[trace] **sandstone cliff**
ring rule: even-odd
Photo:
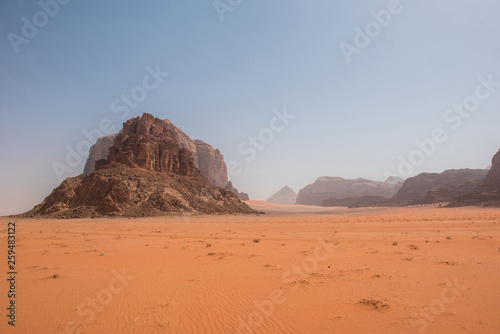
[[[220,187],[225,188],[228,183],[227,169],[223,156],[219,150],[200,140],[194,140],[168,120],[161,121],[165,123],[165,127],[171,130],[175,139],[181,147],[186,149],[191,152],[195,165],[206,178],[214,185]],[[97,142],[91,148],[84,170],[84,174],[89,174],[93,172],[95,168],[95,161],[107,158],[109,149],[113,144],[114,139],[120,134],[113,134],[108,136],[99,138]]]
[[[457,170],[448,170],[441,173],[422,173],[406,180],[401,188],[393,198],[393,202],[398,202],[402,204],[415,204],[439,202],[444,201],[448,201],[465,193],[469,192],[482,182],[488,172],[487,170],[475,169],[461,169]]]
[[[321,206],[323,202],[328,199],[342,199],[350,197],[377,196],[388,198],[392,197],[397,191],[399,189],[399,185],[384,182],[374,181],[362,178],[351,180],[338,177],[319,177],[314,183],[307,186],[299,191],[296,204],[299,204]]]
[[[160,215],[176,213],[255,213],[231,192],[211,184],[199,171],[189,150],[181,147],[174,132],[167,123],[147,113],[140,117],[136,117],[124,123],[122,131],[117,135],[106,159],[96,160],[95,171],[89,174],[67,179],[58,187],[40,204],[23,216],[42,216],[66,218],[115,216],[128,216],[132,217]]]
[[[478,185],[468,194],[456,198],[451,204],[453,206],[479,205],[486,206],[500,206],[500,149],[494,156],[492,160],[492,165],[484,180]]]
[[[113,145],[114,140],[118,134],[111,134],[111,135],[100,137],[95,144],[91,147],[89,152],[89,156],[84,167],[83,174],[90,174],[94,171],[94,167],[97,160],[104,159],[108,157],[109,148]]]

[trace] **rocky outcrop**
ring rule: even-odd
[[[402,187],[392,199],[394,203],[407,204],[423,204],[448,201],[462,194],[469,192],[481,183],[489,171],[480,169],[460,169],[458,170],[448,170],[441,173],[422,173],[414,177],[408,179],[404,182]]]
[[[492,206],[500,207],[500,149],[494,156],[492,160],[492,165],[483,181],[478,185],[469,193],[465,195],[457,197],[451,204],[451,206],[467,206],[471,205]]]
[[[268,199],[267,198],[267,202],[279,204],[295,204],[297,199],[297,194],[294,190],[287,186],[285,186],[280,190],[273,195]]]
[[[234,187],[231,181],[226,185],[225,189],[230,191],[236,195],[240,200],[245,201],[246,201],[250,200],[248,194],[243,192],[239,192],[238,189],[234,188]]]
[[[349,197],[378,196],[388,198],[392,197],[398,190],[400,186],[384,182],[374,181],[362,178],[351,180],[338,177],[320,177],[312,184],[307,186],[299,191],[296,204],[311,205],[320,206],[326,200],[331,198],[336,199],[343,199]]]
[[[117,135],[106,159],[96,160],[95,171],[89,174],[67,179],[58,187],[40,204],[22,216],[29,217],[36,217],[40,216],[62,218],[121,216],[136,217],[183,213],[256,213],[252,209],[242,202],[231,192],[211,184],[199,171],[189,150],[181,147],[168,123],[145,113],[142,117],[133,118],[125,123],[121,132]]]
[[[214,185],[220,187],[225,188],[228,183],[227,167],[224,161],[224,157],[219,150],[200,140],[194,140],[168,120],[162,120],[165,124],[164,126],[172,131],[172,133],[180,147],[188,150],[192,155],[195,165],[206,178]],[[95,168],[95,161],[108,158],[109,149],[113,144],[114,139],[120,134],[115,134],[99,138],[95,145],[91,147],[87,161],[84,170],[84,174],[89,174],[93,172]]]

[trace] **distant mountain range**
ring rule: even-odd
[[[384,182],[370,180],[362,178],[352,179],[346,179],[339,177],[320,177],[313,183],[300,190],[296,198],[295,204],[318,206],[345,206],[349,207],[366,206],[390,206],[423,205],[438,203],[447,203],[451,206],[478,205],[488,205],[500,206],[500,149],[492,159],[492,166],[488,169],[463,169],[447,170],[441,173],[423,173],[405,180],[399,177],[391,176]],[[284,204],[291,204],[295,194],[289,187],[285,187],[266,200],[270,202]]]
[[[406,180],[401,188],[392,199],[392,202],[404,204],[425,204],[437,202],[448,202],[459,196],[465,195],[481,183],[488,174],[488,170],[476,169],[460,169],[456,170],[448,170],[441,173],[422,173]]]
[[[347,196],[343,198],[330,198],[322,202],[322,206],[346,206],[350,207],[363,206],[394,206],[417,205],[425,205],[439,203],[451,206],[467,206],[471,205],[490,206],[500,206],[500,150],[494,157],[492,161],[492,166],[489,170],[475,169],[468,169],[448,170],[441,173],[422,173],[405,181],[395,195],[390,198],[385,198],[382,196],[372,196],[365,194],[357,197]]]
[[[392,177],[385,182],[375,181],[362,178],[352,179],[346,179],[339,177],[326,177],[324,176],[317,179],[314,183],[307,186],[300,190],[297,197],[296,204],[321,206],[325,200],[350,198],[366,196],[372,196],[384,198],[391,198],[399,189],[403,183],[403,179]]]

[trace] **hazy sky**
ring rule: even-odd
[[[55,6],[55,0],[45,0],[45,13],[37,1],[1,0],[0,5],[1,38],[0,43],[0,215],[29,210],[61,183],[53,168],[64,165],[62,177],[80,175],[86,158],[77,153],[73,167],[65,161],[69,150],[84,150],[86,137],[82,131],[93,131],[106,118],[118,132],[123,120],[116,111],[125,109],[122,94],[135,96],[136,100],[129,101],[130,117],[147,112],[161,118],[168,118],[193,138],[203,140],[220,149],[226,158],[239,166],[231,177],[236,187],[250,194],[252,199],[265,199],[287,184],[297,191],[320,176],[363,177],[382,181],[389,172],[399,174],[400,157],[417,161],[409,175],[455,168],[486,168],[500,145],[500,37],[500,2],[496,0],[401,0],[399,5],[394,1],[287,0],[197,1],[149,0],[71,1]],[[427,147],[429,154],[415,152],[419,149],[415,141],[431,138],[434,130],[439,141]],[[283,123],[274,120],[275,112],[285,110],[296,117]],[[145,76],[158,69],[169,74],[154,78]],[[252,148],[250,137],[255,136],[259,150]]]

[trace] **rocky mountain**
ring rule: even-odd
[[[162,215],[176,213],[256,213],[252,209],[238,199],[232,192],[213,185],[207,178],[202,175],[197,167],[191,151],[181,146],[170,124],[146,113],[141,117],[136,117],[124,123],[122,131],[115,137],[106,159],[96,160],[94,172],[67,179],[58,187],[40,204],[23,216],[44,216],[64,218],[115,216],[126,216],[130,217]]]
[[[171,130],[180,147],[186,149],[191,152],[195,165],[206,178],[214,185],[220,187],[225,188],[228,183],[227,167],[224,161],[224,157],[219,150],[200,140],[193,140],[188,135],[173,124],[170,120],[166,119],[164,122],[166,127]],[[99,138],[97,142],[91,147],[89,156],[84,169],[84,174],[89,174],[93,172],[95,163],[98,160],[107,158],[109,149],[112,145],[114,140],[119,134],[118,133]]]
[[[392,197],[399,190],[399,184],[393,184],[384,182],[374,181],[362,178],[359,178],[351,180],[338,177],[319,177],[314,183],[307,186],[299,191],[296,204],[311,205],[320,206],[326,199],[342,199],[350,197],[377,196],[388,198]]]
[[[221,152],[205,142],[200,140],[194,140],[188,135],[176,126],[170,120],[164,119],[166,126],[171,130],[180,146],[191,152],[195,165],[200,171],[202,175],[206,177],[213,185],[231,190],[242,200],[248,200],[248,194],[244,193],[239,193],[233,186],[228,184],[228,180],[227,167]],[[84,174],[91,174],[94,170],[96,161],[102,159],[106,159],[114,140],[118,135],[118,133],[99,138],[96,143],[91,148],[84,169]]]
[[[492,160],[492,165],[483,181],[478,185],[469,193],[465,195],[457,197],[451,204],[453,206],[479,205],[486,206],[500,206],[500,149],[494,156]]]
[[[448,170],[441,173],[422,173],[414,177],[407,179],[392,200],[397,203],[404,204],[415,204],[439,202],[452,200],[453,198],[469,192],[482,182],[489,171],[480,169],[460,169],[458,170]]]
[[[267,198],[267,202],[279,204],[295,204],[298,196],[296,192],[294,190],[287,186],[285,186],[280,190],[273,195],[268,199]]]

